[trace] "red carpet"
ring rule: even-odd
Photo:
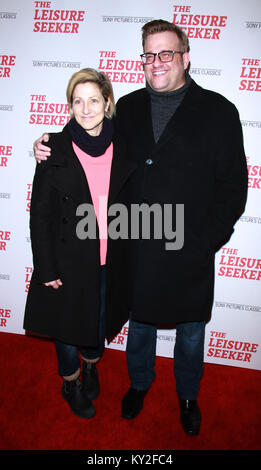
[[[0,367],[1,386],[0,393],[0,449],[5,451],[30,450],[169,450],[177,451],[259,450],[261,446],[260,426],[261,422],[260,394],[261,390],[261,372],[257,371],[210,364],[206,364],[199,399],[202,415],[202,425],[200,435],[190,437],[185,435],[179,423],[179,412],[172,369],[172,359],[158,357],[156,363],[156,379],[144,402],[144,409],[136,419],[128,421],[121,418],[121,400],[129,385],[125,356],[124,352],[107,349],[98,366],[101,385],[101,394],[95,402],[97,415],[91,420],[84,420],[74,416],[60,394],[61,380],[57,373],[56,358],[53,343],[48,340],[7,333],[0,333],[1,362]]]

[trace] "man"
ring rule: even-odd
[[[154,364],[156,351],[157,325],[176,326],[176,339],[174,353],[174,369],[181,421],[184,431],[190,435],[199,434],[201,415],[197,400],[203,369],[205,325],[210,316],[213,302],[215,253],[231,236],[234,224],[244,210],[247,191],[247,171],[240,120],[235,106],[219,94],[202,89],[191,78],[188,73],[190,60],[188,39],[182,30],[175,25],[163,20],[156,20],[143,25],[143,53],[141,57],[144,67],[146,86],[119,99],[117,106],[117,120],[118,130],[127,142],[128,158],[138,166],[126,183],[126,190],[131,204],[161,205],[162,209],[167,205],[172,207],[172,221],[176,216],[176,209],[178,204],[184,208],[184,242],[182,246],[166,248],[167,237],[131,240],[128,266],[130,293],[128,301],[131,313],[126,353],[131,385],[122,402],[122,417],[129,419],[136,417],[142,409],[144,399],[155,376]],[[35,150],[37,158],[41,158],[41,152]],[[177,218],[176,230],[182,219]]]

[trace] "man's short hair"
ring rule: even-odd
[[[160,19],[156,20],[154,20],[147,23],[142,27],[142,45],[144,50],[144,48],[146,39],[149,35],[161,32],[170,31],[176,33],[180,41],[181,45],[180,45],[182,52],[189,52],[190,49],[189,42],[188,38],[184,31],[178,26],[174,24],[164,20]]]

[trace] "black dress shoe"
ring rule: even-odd
[[[62,394],[63,398],[67,401],[71,410],[76,416],[87,419],[87,418],[91,418],[95,415],[96,411],[91,401],[84,392],[83,389],[82,384],[79,378],[72,381],[64,380],[62,387]]]
[[[180,417],[182,426],[187,435],[195,435],[199,434],[200,425],[201,421],[201,415],[200,410],[197,404],[196,400],[183,400],[179,399],[180,405]]]
[[[139,390],[132,388],[130,388],[123,398],[122,403],[122,417],[126,419],[132,419],[136,417],[139,413],[143,407],[143,401],[145,396],[147,392],[147,390]]]
[[[95,363],[88,363],[85,361],[83,361],[82,374],[82,382],[84,391],[87,395],[90,400],[95,400],[98,396],[100,391],[100,387],[97,369]]]

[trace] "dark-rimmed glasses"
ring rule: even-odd
[[[166,62],[170,62],[173,60],[175,52],[176,53],[184,54],[183,53],[182,51],[166,50],[165,50],[157,53],[153,53],[147,52],[149,53],[144,53],[140,55],[142,63],[147,65],[148,64],[152,64],[155,60],[156,56],[158,56],[161,62],[165,63]]]

